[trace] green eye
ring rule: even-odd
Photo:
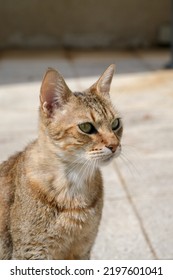
[[[114,130],[114,131],[118,129],[120,126],[120,119],[119,118],[115,119],[112,123],[112,130]]]
[[[89,134],[96,133],[96,129],[95,128],[91,123],[87,122],[85,123],[79,124],[78,126],[82,132]]]

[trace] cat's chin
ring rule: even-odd
[[[99,161],[99,165],[100,167],[105,166],[112,162],[112,160],[116,157],[112,156],[111,157],[104,159],[103,159]]]
[[[99,162],[100,167],[101,166],[105,166],[112,162],[112,160],[118,157],[119,157],[119,156],[121,152],[120,150],[118,151],[114,154],[111,155],[111,156],[104,159],[104,158],[100,161]]]

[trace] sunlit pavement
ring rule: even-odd
[[[82,90],[94,83],[107,66],[116,63],[116,72],[111,89],[111,98],[122,117],[124,124],[124,133],[122,149],[122,155],[112,163],[103,169],[103,174],[105,189],[105,194],[103,214],[98,236],[92,252],[92,259],[173,259],[173,253],[173,71],[163,69],[169,61],[169,55],[168,51],[154,51],[112,52],[31,52],[1,52],[0,59],[0,161],[4,160],[10,155],[24,148],[37,134],[37,128],[39,97],[39,90],[42,77],[47,67],[54,67],[61,72],[72,90]]]

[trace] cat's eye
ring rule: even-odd
[[[112,123],[112,130],[116,131],[116,130],[120,128],[121,123],[119,118],[115,119]]]
[[[86,123],[82,123],[78,125],[78,126],[82,132],[89,134],[96,133],[97,132],[95,128],[91,123],[87,122]]]

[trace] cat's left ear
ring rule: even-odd
[[[91,91],[96,91],[94,92],[99,93],[105,95],[109,95],[110,88],[111,84],[115,69],[115,65],[113,64],[111,64],[105,71],[94,85],[91,88],[90,87]]]

